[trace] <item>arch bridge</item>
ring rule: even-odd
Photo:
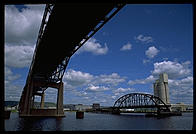
[[[171,105],[166,104],[158,97],[150,94],[138,93],[131,93],[120,97],[114,104],[113,106],[113,110],[117,112],[120,112],[120,109],[127,109],[144,108],[153,108],[157,109],[156,113],[165,112],[170,112],[170,107]]]

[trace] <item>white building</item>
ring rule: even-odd
[[[168,75],[165,73],[161,74],[160,74],[159,80],[158,78],[153,85],[154,85],[154,95],[159,97],[164,103],[169,104],[170,104],[169,98],[169,94],[168,81]]]

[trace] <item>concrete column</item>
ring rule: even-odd
[[[32,107],[32,99],[33,85],[33,81],[31,81],[27,90],[28,90],[28,92],[27,99],[25,103],[27,103],[27,110],[26,108],[27,112],[27,115],[30,115],[31,110],[30,110]]]
[[[58,89],[57,102],[57,113],[58,115],[62,115],[63,114],[64,116],[63,105],[63,84],[64,86],[63,82],[61,82],[59,88]]]
[[[40,106],[42,110],[43,108],[44,110],[44,101],[45,95],[46,94],[42,93]]]
[[[32,98],[31,108],[34,108],[34,95],[32,95],[32,97],[31,100]]]
[[[27,104],[28,100],[28,91],[29,93],[28,89],[28,85],[27,84],[24,88],[26,89],[23,89],[23,93],[22,98],[23,96],[22,101],[21,106],[22,104],[20,111],[20,113],[18,113],[22,115],[27,114],[27,108],[28,102]]]

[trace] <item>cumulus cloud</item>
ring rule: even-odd
[[[190,61],[188,61],[181,63],[170,61],[165,61],[161,62],[158,62],[154,63],[154,70],[150,72],[153,73],[148,77],[144,79],[140,79],[132,80],[128,81],[128,84],[132,85],[137,84],[144,84],[151,83],[155,80],[158,79],[160,74],[162,73],[166,73],[168,74],[168,78],[172,80],[173,78],[173,80],[186,77],[191,75],[191,71],[189,67],[190,67]],[[188,78],[190,78],[189,76]]]
[[[109,84],[114,85],[118,85],[120,83],[125,81],[125,78],[120,76],[116,73],[113,73],[109,75],[103,75],[97,76],[94,82],[95,83]]]
[[[122,51],[131,50],[132,46],[129,42],[128,44],[122,46],[122,48],[120,50]]]
[[[170,91],[170,97],[171,103],[182,102],[187,103],[191,103],[193,99],[193,79],[190,67],[191,62],[189,61],[179,63],[175,61],[162,61],[164,62],[160,62],[154,63],[154,70],[150,72],[152,73],[149,77],[142,79],[131,80],[129,81],[128,82],[129,85],[142,84],[153,84],[155,80],[159,78],[159,74],[164,73],[164,72],[168,74],[168,83]]]
[[[77,71],[70,69],[65,73],[63,80],[67,83],[65,84],[72,86],[70,87],[84,86],[82,85],[90,83],[93,78],[93,75],[89,74],[90,73],[86,73],[79,71]]]
[[[168,82],[169,84],[171,102],[183,102],[189,104],[192,102],[193,102],[193,77],[191,76],[189,76],[182,79],[178,80],[170,80],[169,78]]]
[[[114,73],[107,75],[103,74],[98,76],[95,76],[91,74],[79,71],[74,71],[76,70],[69,69],[65,74],[63,78],[64,84],[64,85],[67,90],[77,88],[75,87],[86,86],[90,84],[90,83],[96,85],[101,85],[99,84],[103,85],[103,84],[105,85],[116,86],[120,83],[125,81],[125,78],[120,76],[116,73]]]
[[[109,88],[104,86],[96,86],[92,84],[90,84],[86,89],[86,91],[94,91],[92,92],[104,91],[109,90]]]
[[[149,49],[145,51],[146,56],[149,58],[154,58],[154,56],[156,56],[158,54],[159,50],[153,46],[152,46],[148,48]]]
[[[132,92],[135,92],[135,89],[133,88],[124,88],[120,87],[116,89],[115,89],[111,92],[113,92],[113,96],[112,94],[111,99],[115,100],[124,95]]]
[[[5,40],[6,44],[13,45],[33,45],[35,44],[37,39],[38,33],[41,23],[45,6],[46,5],[26,5],[25,4],[26,8],[24,8],[20,11],[13,5],[6,5],[5,8]]]
[[[13,73],[11,69],[9,67],[5,67],[5,100],[10,101],[15,101],[20,99],[20,96],[22,91],[22,87],[21,85],[17,85],[13,84],[13,81],[18,80],[21,76],[21,75]]]
[[[14,67],[19,68],[28,67],[30,64],[32,60],[34,50],[34,46],[11,46],[5,45],[5,64],[10,67]]]
[[[150,75],[150,76],[144,79],[143,79],[129,80],[128,83],[130,85],[141,84],[145,84],[154,82],[156,79],[153,75]]]
[[[163,72],[167,73],[169,78],[171,79],[175,79],[185,77],[191,74],[191,71],[189,67],[190,67],[190,61],[188,61],[181,63],[169,61],[165,61],[161,62],[158,62],[154,63],[154,71],[153,69],[152,74],[156,76],[160,74],[161,73],[165,73]]]
[[[135,42],[140,42],[145,44],[153,42],[153,38],[150,36],[145,36],[141,34],[136,37],[133,38],[137,41]]]
[[[182,79],[178,80],[174,80],[170,79],[168,80],[169,86],[176,89],[177,88],[186,89],[190,87],[190,85],[193,85],[193,77],[191,76],[187,76],[189,77],[186,77]]]
[[[22,10],[17,9],[14,5],[6,5],[5,8],[5,62],[6,66],[19,68],[28,67],[30,65],[32,58],[39,30],[44,11],[45,5],[24,5],[25,8],[20,9]]]
[[[5,84],[11,83],[10,82],[20,78],[21,76],[22,75],[16,74],[14,74],[11,70],[10,68],[6,67],[5,68]]]
[[[19,101],[20,99],[20,98],[23,88],[21,85],[5,84],[5,100],[8,101]]]
[[[82,52],[89,52],[95,55],[103,55],[107,53],[108,52],[108,48],[106,44],[105,43],[104,48],[95,38],[91,38],[77,51],[77,55],[78,54]]]
[[[116,93],[123,93],[129,91],[134,91],[136,89],[130,88],[125,88],[119,87],[121,88],[117,88],[117,89],[113,91]]]
[[[114,73],[107,75],[104,74],[100,75],[94,75],[84,72],[78,71],[71,69],[69,69],[65,74],[63,79],[65,92],[65,99],[66,103],[70,102],[72,103],[76,101],[77,99],[77,102],[81,100],[82,101],[86,100],[85,101],[85,103],[89,103],[96,102],[104,104],[109,104],[103,100],[112,100],[111,95],[109,95],[109,96],[104,93],[105,91],[110,92],[112,92],[118,84],[125,81],[125,78],[124,78],[120,76],[116,73]],[[115,92],[116,94],[119,90],[119,94],[121,91],[121,94],[126,91],[133,90],[130,88],[125,88],[123,89],[119,89]],[[68,96],[72,96],[71,98]]]

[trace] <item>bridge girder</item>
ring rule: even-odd
[[[116,3],[116,4],[74,4],[68,4],[63,5],[57,4],[47,4],[44,14],[38,37],[36,48],[34,54],[33,59],[29,73],[29,77],[37,79],[38,78],[48,82],[50,81],[55,82],[60,82],[63,76],[67,65],[71,56],[83,45],[106,23],[122,8],[125,4]],[[63,34],[59,34],[58,30],[62,30]],[[60,14],[63,12],[66,18]],[[66,40],[66,44],[60,45]],[[81,15],[83,15],[83,20],[81,20]],[[73,28],[72,30],[71,27],[75,28],[73,33]],[[69,13],[66,12],[72,12],[73,15]],[[90,10],[92,13],[88,14]],[[52,26],[56,24],[57,26]],[[43,51],[48,50],[45,52]],[[41,53],[44,52],[44,54]]]

